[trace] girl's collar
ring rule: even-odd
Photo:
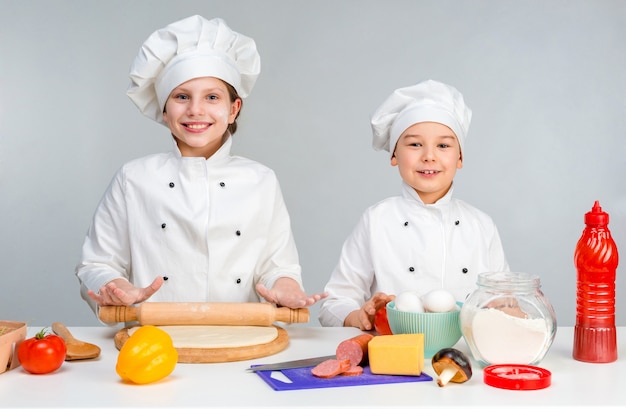
[[[232,145],[232,137],[229,133],[226,138],[222,145],[213,155],[206,159],[207,164],[212,164],[217,163],[229,158]],[[181,152],[174,138],[172,138],[173,148],[174,153],[178,158],[197,159],[203,159],[205,158],[193,157],[183,157]]]

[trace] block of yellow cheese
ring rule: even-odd
[[[376,336],[368,342],[368,354],[371,373],[376,374],[399,375],[410,375],[419,376],[422,372],[424,365],[424,334],[395,334],[393,335],[384,335]]]

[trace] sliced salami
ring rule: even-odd
[[[362,374],[364,370],[362,366],[357,366],[351,366],[351,368],[340,374],[343,376],[358,376]]]
[[[311,373],[315,376],[321,378],[332,378],[350,369],[351,367],[349,360],[330,359],[325,361],[324,361],[319,364],[311,369]]]

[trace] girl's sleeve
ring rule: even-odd
[[[343,245],[340,258],[325,288],[329,295],[321,304],[319,315],[319,320],[322,326],[343,326],[345,319],[349,313],[360,308],[372,295],[371,290],[374,280],[374,269],[371,257],[369,215],[365,212]]]
[[[97,314],[97,306],[86,293],[90,289],[96,292],[109,281],[118,278],[129,279],[130,263],[130,246],[129,242],[127,212],[123,181],[123,172],[119,171],[113,179],[100,202],[95,212],[83,244],[81,258],[75,269],[75,273],[81,286],[81,296]]]
[[[270,289],[271,289],[278,278],[287,277],[292,278],[302,286],[301,268],[297,249],[291,227],[290,217],[278,181],[272,173],[273,177],[270,191],[273,196],[273,208],[269,225],[266,246],[264,250],[255,275],[255,284],[259,283]],[[262,214],[258,217],[264,217]]]

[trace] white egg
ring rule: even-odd
[[[415,292],[403,292],[397,295],[395,299],[395,306],[397,310],[401,311],[410,312],[414,312],[423,313],[424,309],[420,298]]]
[[[442,289],[436,289],[438,290],[433,290],[423,295],[421,299],[424,309],[428,312],[447,312],[453,310],[456,306],[456,301],[453,295],[449,291]]]

